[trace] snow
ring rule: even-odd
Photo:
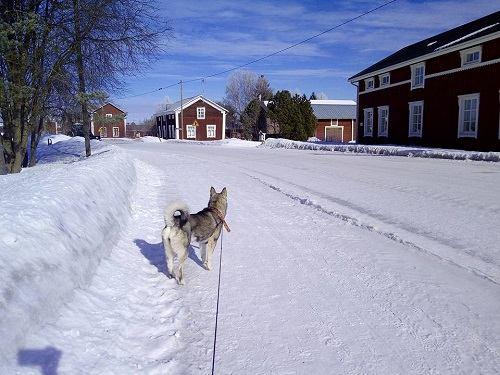
[[[490,25],[463,36],[459,38],[441,46],[435,49],[435,51],[436,51],[449,47],[473,36],[498,25],[500,23],[497,23]]]
[[[6,176],[0,179],[0,190],[3,194],[0,198],[0,270],[0,338],[0,360],[9,357],[28,335],[40,325],[52,322],[59,310],[71,297],[75,289],[87,286],[100,260],[110,252],[110,247],[125,224],[128,215],[130,190],[136,180],[132,162],[123,151],[113,150],[86,160],[81,160],[83,152],[82,139],[57,136],[52,147],[42,142],[39,150],[40,166],[24,170],[19,174]],[[96,154],[104,149],[94,143]]]
[[[395,157],[359,153],[260,147],[226,147],[228,142],[167,141],[159,143],[125,142],[91,159],[42,165],[12,178],[28,177],[16,184],[16,191],[28,190],[34,176],[62,180],[60,169],[65,167],[64,181],[67,188],[92,174],[81,170],[88,165],[104,170],[116,158],[129,159],[126,169],[138,181],[127,183],[131,211],[117,215],[124,228],[113,240],[108,239],[105,251],[89,282],[74,289],[72,296],[54,308],[50,318],[45,316],[14,345],[5,345],[3,334],[0,338],[6,355],[0,362],[0,373],[38,374],[43,369],[62,374],[73,373],[98,374],[146,373],[151,374],[210,374],[212,355],[220,246],[218,242],[213,272],[202,269],[198,245],[194,242],[185,268],[186,286],[179,286],[165,275],[165,262],[160,235],[163,224],[162,212],[169,201],[183,199],[195,212],[207,205],[210,186],[227,187],[229,203],[227,221],[232,231],[222,233],[223,257],[215,368],[216,374],[324,374],[328,373],[373,374],[496,374],[500,368],[500,258],[498,222],[500,218],[500,164],[494,163]],[[112,174],[118,181],[104,181],[100,193],[113,188],[129,175],[121,169]],[[59,206],[50,216],[67,215],[81,204],[72,202],[76,207]],[[108,237],[122,229],[110,230],[99,227]],[[81,220],[96,220],[95,215],[82,215]],[[55,282],[49,289],[66,287]],[[0,216],[0,229],[8,221]],[[88,238],[80,232],[80,242]],[[64,240],[64,247],[75,245]],[[98,211],[109,209],[100,205]]]
[[[270,148],[280,148],[306,150],[328,151],[352,153],[358,153],[375,155],[396,156],[447,159],[485,161],[496,162],[500,161],[500,152],[484,152],[444,149],[434,148],[381,145],[344,144],[318,143],[314,141],[303,142],[277,138],[268,138],[261,147]]]
[[[310,100],[311,104],[315,104],[334,105],[356,105],[356,102],[352,100],[334,99],[318,99],[316,100]]]

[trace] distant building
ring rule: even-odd
[[[356,102],[351,100],[310,100],[313,111],[317,121],[315,136],[322,141],[340,143],[347,143],[352,141],[356,141]]]
[[[206,98],[203,96],[199,95],[194,97],[183,99],[182,107],[183,121],[181,125],[181,102],[179,101],[167,105],[165,110],[158,112],[155,116],[158,136],[167,139],[207,140],[220,140],[225,138],[227,110],[213,101]]]
[[[61,134],[62,132],[62,127],[60,123],[58,121],[54,120],[47,120],[44,125],[44,129],[46,133],[53,134]]]
[[[382,143],[453,148],[488,151],[500,151],[500,15],[499,11],[484,17],[408,46],[383,59],[348,79],[358,87],[358,142],[368,144],[378,144]]]
[[[126,136],[126,112],[109,102],[94,111],[92,114],[91,129],[91,133],[102,138],[120,138]]]

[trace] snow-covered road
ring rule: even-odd
[[[500,164],[492,163],[352,155],[312,151],[280,150],[164,143],[129,142],[119,145],[136,158],[138,185],[132,201],[132,217],[122,237],[107,259],[102,261],[89,288],[77,291],[74,299],[64,307],[58,320],[30,337],[25,348],[50,348],[58,351],[57,371],[61,374],[85,373],[108,374],[142,373],[209,374],[211,365],[219,247],[213,272],[202,269],[196,245],[185,268],[186,286],[180,287],[166,277],[160,237],[163,207],[170,199],[181,198],[196,212],[207,204],[210,186],[228,188],[229,206],[227,219],[232,231],[224,234],[220,308],[215,368],[216,374],[495,374],[500,372]],[[39,367],[16,367],[20,373],[38,373]]]

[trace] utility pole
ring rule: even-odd
[[[180,82],[180,90],[181,106],[180,113],[181,117],[180,126],[180,139],[184,139],[183,134],[183,83],[181,79]]]

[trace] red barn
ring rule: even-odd
[[[346,143],[356,141],[356,131],[355,127],[356,119],[356,102],[351,100],[310,100],[311,106],[317,121],[315,136],[322,141],[340,143]]]
[[[500,121],[499,117],[500,81],[500,11],[489,15],[406,47],[385,58],[350,78],[349,81],[358,86],[358,142],[368,144],[386,143],[404,145],[415,145],[487,151],[500,151]]]
[[[101,136],[101,138],[122,138],[126,136],[126,112],[109,102],[92,112],[91,130],[92,134]]]
[[[156,123],[158,131],[158,136],[167,139],[208,140],[220,140],[225,138],[226,120],[227,110],[213,101],[212,101],[200,95],[194,97],[183,99],[182,106],[180,101],[171,104],[167,104],[166,109],[156,114]],[[183,122],[181,125],[181,117],[183,117]]]

